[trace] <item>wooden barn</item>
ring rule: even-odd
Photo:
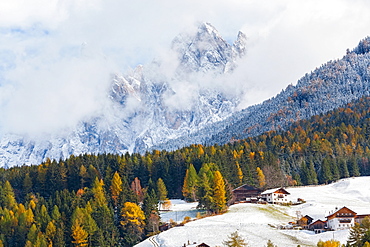
[[[262,190],[258,188],[245,184],[233,190],[232,189],[233,198],[235,203],[244,202],[257,202],[261,196],[261,194]]]
[[[300,219],[297,221],[297,224],[303,228],[304,229],[308,229],[308,226],[313,222],[313,218],[307,215],[304,216]]]
[[[326,231],[326,221],[323,221],[319,219],[312,223],[308,226],[309,230],[311,230],[315,232],[316,234],[321,233]]]

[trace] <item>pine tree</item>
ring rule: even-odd
[[[235,232],[231,233],[227,240],[223,241],[223,244],[228,247],[244,247],[249,245],[245,242],[245,241],[239,234],[236,230]]]
[[[330,162],[328,159],[329,158],[324,158],[322,164],[320,177],[321,179],[321,183],[327,183],[331,181],[332,181],[332,176]]]
[[[197,194],[199,201],[198,207],[208,209],[206,210],[211,211],[213,203],[212,188],[211,189],[209,178],[205,172],[201,174],[200,177]]]
[[[226,196],[225,183],[222,174],[218,171],[217,170],[214,174],[214,179],[213,196],[213,200],[214,208],[216,212],[217,213],[221,212],[226,206]]]
[[[312,184],[314,185],[318,184],[318,180],[317,175],[313,161],[311,160],[309,164],[309,177],[308,184]]]
[[[168,194],[166,186],[164,182],[160,177],[157,181],[158,198],[160,203],[163,204],[167,199],[167,194]]]
[[[277,247],[277,245],[273,244],[274,243],[270,240],[268,240],[267,245],[267,247]]]
[[[119,196],[123,189],[122,188],[122,181],[120,176],[118,172],[116,171],[114,174],[112,179],[110,188],[113,200],[114,200],[115,205],[117,205],[118,199]]]
[[[193,165],[194,164],[190,164],[188,169],[186,171],[182,192],[183,192],[183,196],[184,196],[186,200],[192,201],[196,201],[197,200],[196,195],[197,188],[196,187],[198,181],[198,177],[195,169]]]
[[[347,178],[349,177],[349,173],[347,163],[344,159],[339,159],[338,162],[339,169],[341,178]]]

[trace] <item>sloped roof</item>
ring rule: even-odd
[[[262,190],[256,187],[248,185],[249,184],[245,184],[243,185],[238,187],[232,190],[234,191],[243,188],[241,189],[252,190],[257,190],[262,191]]]
[[[345,210],[345,211],[349,211],[350,212],[354,214],[352,215],[356,216],[357,213],[344,206],[343,208],[342,206],[342,208],[327,216],[325,217],[327,218],[332,217],[339,212]]]
[[[291,194],[283,188],[282,187],[280,188],[276,188],[267,190],[261,193],[261,195],[267,194],[271,194],[277,192],[278,190],[282,190],[284,193],[285,194]]]
[[[309,226],[314,225],[318,223],[323,223],[324,224],[327,222],[319,219],[315,221],[310,224],[309,225]]]

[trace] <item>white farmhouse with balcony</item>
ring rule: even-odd
[[[261,195],[262,200],[263,200],[269,203],[275,204],[279,204],[288,203],[291,201],[290,197],[290,193],[283,188],[274,188],[276,189],[272,189],[264,191]]]
[[[327,228],[333,230],[337,230],[348,229],[354,226],[357,213],[351,210],[346,207],[342,207],[341,209],[337,210],[326,217],[327,219]]]

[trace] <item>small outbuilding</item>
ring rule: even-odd
[[[310,224],[309,223],[308,229],[315,232],[316,234],[321,233],[326,231],[326,221],[323,221],[319,219],[314,222]]]
[[[297,222],[298,225],[304,229],[308,229],[308,226],[313,222],[313,218],[307,215],[303,216],[301,219],[300,218]]]

